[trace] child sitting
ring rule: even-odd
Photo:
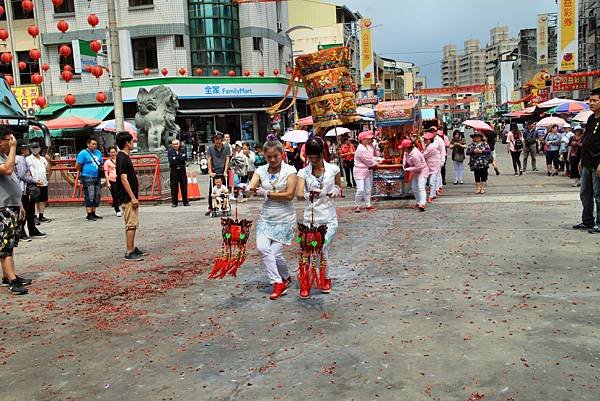
[[[223,183],[223,177],[219,176],[215,176],[213,180],[214,185],[212,189],[212,197],[214,202],[217,209],[226,210],[228,209],[228,198],[227,196],[229,192],[227,188]]]

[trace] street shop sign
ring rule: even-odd
[[[15,96],[22,109],[26,110],[33,107],[37,105],[36,100],[41,94],[40,87],[37,85],[24,85],[22,86],[16,86],[11,88],[13,93]]]
[[[411,124],[415,121],[417,109],[417,100],[404,100],[400,101],[396,101],[382,102],[377,105],[375,109],[375,119],[378,126],[394,126]]]
[[[379,98],[375,96],[374,97],[370,97],[356,98],[356,104],[359,105],[374,104],[378,104],[379,102]]]
[[[588,89],[588,77],[579,77],[571,75],[566,75],[562,76],[558,75],[553,77],[552,78],[552,92],[567,92],[577,90]]]
[[[463,93],[480,93],[492,91],[495,91],[495,85],[487,85],[482,85],[456,86],[450,87],[428,88],[415,89],[415,95],[447,95]]]

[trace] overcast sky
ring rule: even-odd
[[[336,4],[346,4],[352,11],[358,11],[366,18],[371,18],[374,25],[383,25],[373,29],[373,42],[375,52],[385,57],[412,62],[421,66],[421,74],[427,76],[429,87],[440,86],[440,63],[442,56],[442,47],[446,44],[455,44],[461,50],[465,39],[479,39],[483,46],[489,41],[489,30],[495,26],[508,25],[511,37],[517,37],[520,29],[536,27],[537,14],[557,11],[556,0],[377,0],[336,0]]]

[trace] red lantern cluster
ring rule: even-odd
[[[91,14],[87,17],[87,21],[89,25],[93,28],[95,28],[99,23],[99,19],[96,14]]]
[[[66,21],[62,20],[60,20],[56,25],[58,30],[63,34],[68,31],[69,27],[69,25]]]
[[[104,104],[107,100],[107,96],[104,92],[100,91],[96,94],[96,101],[99,103]]]
[[[102,49],[102,45],[100,41],[96,40],[94,40],[90,42],[90,48],[93,52],[97,53]]]
[[[22,8],[25,13],[29,13],[29,12],[33,11],[34,7],[33,1],[29,0],[23,0],[22,3]]]
[[[47,100],[44,96],[40,96],[35,99],[35,103],[41,108],[43,109],[47,104]]]
[[[34,38],[36,38],[39,34],[40,33],[39,28],[35,25],[29,25],[27,29],[28,34]]]
[[[0,61],[2,61],[4,63],[11,63],[13,59],[13,57],[12,53],[8,52],[5,52],[0,55]]]
[[[5,28],[0,28],[0,40],[5,41],[8,39],[9,35],[9,34],[8,30],[4,29]]]
[[[31,75],[31,82],[36,85],[40,85],[43,81],[43,77],[39,73],[35,73]]]
[[[64,97],[64,103],[71,107],[76,103],[76,97],[70,93]]]
[[[29,56],[31,60],[36,61],[38,61],[41,57],[41,52],[37,49],[31,49],[29,52]]]

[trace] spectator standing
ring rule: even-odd
[[[139,226],[139,204],[138,195],[139,185],[135,170],[129,154],[134,149],[133,140],[133,136],[127,132],[118,132],[116,139],[116,143],[120,150],[116,157],[117,191],[120,205],[122,209],[125,222],[126,244],[126,251],[124,259],[128,261],[140,261],[148,254],[135,246],[135,238],[137,229]]]
[[[10,292],[15,295],[23,295],[28,293],[26,286],[31,284],[31,280],[22,278],[16,275],[13,253],[14,248],[18,246],[19,238],[19,219],[25,218],[24,211],[21,205],[22,191],[15,170],[17,141],[10,130],[5,126],[0,126],[0,244],[0,262],[3,274],[2,285],[8,287]]]
[[[566,176],[570,176],[570,172],[569,151],[569,143],[574,134],[571,130],[571,125],[566,123],[563,127],[563,131],[560,138],[559,159],[559,169],[561,172],[564,171]]]
[[[86,219],[90,221],[95,221],[103,217],[96,215],[96,210],[100,203],[101,193],[101,176],[100,172],[102,168],[103,161],[101,152],[97,149],[98,143],[95,138],[91,137],[87,139],[87,148],[79,152],[76,161],[76,166],[80,176],[81,183],[83,187],[84,195],[84,204],[86,209],[87,215]]]
[[[213,137],[213,145],[209,146],[207,152],[209,175],[214,178],[217,175],[225,175],[229,169],[231,154],[229,146],[226,146],[223,140],[223,135],[217,132]],[[212,185],[209,183],[208,195],[208,211],[205,213],[206,217],[210,215],[213,209],[212,196]]]
[[[531,165],[533,171],[537,171],[536,161],[537,149],[538,135],[536,130],[534,121],[528,121],[525,128],[524,133],[523,163],[523,171],[527,171],[528,160],[531,156]]]
[[[507,135],[508,152],[511,156],[514,171],[514,175],[517,176],[522,175],[522,170],[520,157],[524,145],[523,142],[523,136],[515,122],[510,125],[510,129]]]
[[[580,196],[583,208],[582,215],[582,222],[572,228],[577,229],[588,229],[590,233],[600,233],[600,88],[596,88],[591,91],[589,102],[590,109],[594,114],[590,116],[587,122],[585,135],[582,142],[581,149],[581,160],[579,164],[579,169],[581,176],[581,181]],[[597,214],[594,217],[594,207]]]
[[[491,163],[497,176],[501,174],[497,167],[495,147],[497,140],[497,135],[495,131],[485,131],[485,140],[490,150],[489,157],[491,159]],[[508,126],[504,128],[507,132],[507,136],[510,130]],[[480,193],[485,193],[485,184],[484,187],[484,192]],[[486,171],[487,174],[487,168]],[[487,182],[487,176],[486,179]]]
[[[25,212],[25,220],[20,221],[21,232],[20,233],[20,240],[29,241],[33,238],[45,238],[46,235],[38,230],[35,223],[35,204],[36,198],[39,194],[39,188],[43,183],[33,178],[29,170],[27,163],[26,158],[30,153],[30,145],[23,142],[18,145],[19,153],[16,157],[16,173],[19,180],[22,196],[21,200],[23,208]],[[27,225],[27,231],[29,235],[26,234],[25,227],[25,222]]]
[[[465,149],[467,148],[467,144],[459,130],[454,130],[452,141],[450,147],[452,150],[452,158],[453,162],[455,179],[454,184],[455,185],[464,183],[464,171]]]
[[[118,197],[116,193],[116,186],[115,186],[117,178],[116,171],[116,161],[117,151],[115,147],[111,147],[109,150],[109,158],[103,163],[103,167],[107,186],[111,194],[112,200],[112,205],[117,217],[121,217],[122,215],[120,208]]]
[[[354,157],[356,150],[354,144],[350,141],[349,137],[346,133],[342,138],[342,143],[340,147],[340,155],[342,162],[347,188],[351,188],[356,187],[356,183],[354,179],[353,171],[354,165]]]
[[[52,220],[44,217],[44,213],[47,200],[48,202],[48,162],[45,157],[41,156],[41,147],[39,143],[35,142],[31,144],[31,154],[26,159],[31,176],[36,180],[40,192],[35,201],[36,207],[38,214],[37,218],[39,223],[49,222]]]
[[[558,131],[558,125],[554,124],[551,128],[551,131],[546,134],[544,141],[544,149],[546,153],[547,175],[550,176],[558,176],[559,161],[560,135]],[[552,169],[554,166],[554,170]]]
[[[250,145],[246,142],[245,141],[242,145],[242,151],[247,163],[247,173],[246,182],[250,182],[249,181],[253,175],[256,169],[255,164],[255,160],[256,156],[254,152],[250,149]]]
[[[259,167],[267,164],[267,162],[264,155],[263,147],[260,143],[255,146],[255,157],[254,162],[255,170]]]
[[[469,163],[471,171],[473,171],[476,185],[476,194],[484,194],[486,191],[486,185],[488,178],[488,170],[490,162],[490,158],[491,150],[489,144],[483,141],[483,135],[479,132],[475,131],[469,136],[474,140],[467,148],[466,154],[470,156],[470,161]]]
[[[180,141],[175,138],[171,143],[172,147],[168,150],[167,155],[170,167],[170,185],[172,201],[172,207],[178,207],[178,196],[180,190],[181,192],[183,206],[189,206],[189,203],[187,195],[187,175],[186,171],[187,155],[185,148],[181,146]]]
[[[571,165],[570,170],[570,178],[577,180],[572,186],[576,187],[580,186],[580,180],[579,163],[581,159],[581,149],[582,143],[584,136],[584,129],[578,125],[574,127],[574,135],[571,139],[569,143],[569,161]]]

